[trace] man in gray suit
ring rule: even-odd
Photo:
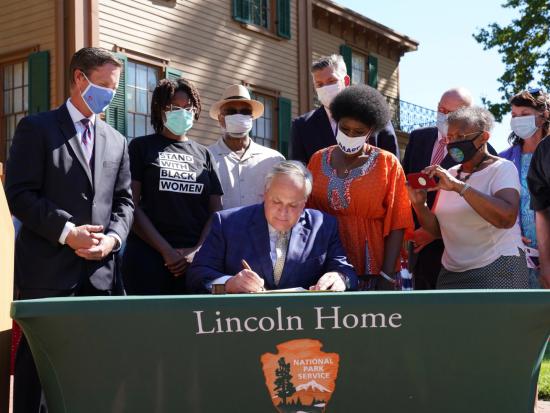
[[[23,223],[16,240],[15,255],[15,282],[17,299],[27,299],[48,297],[112,295],[117,292],[114,255],[129,232],[133,216],[128,153],[126,139],[97,116],[110,104],[118,85],[122,65],[111,52],[97,48],[84,48],[75,53],[70,62],[71,87],[69,99],[57,109],[25,117],[19,124],[14,135],[6,170],[6,194],[12,214]],[[41,404],[41,387],[27,342],[23,338],[17,354],[15,372],[14,413],[38,412]]]

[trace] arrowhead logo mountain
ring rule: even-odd
[[[326,353],[320,350],[323,346],[322,341],[310,339],[299,339],[285,342],[277,345],[277,354],[267,353],[260,356],[267,388],[274,406],[281,413],[311,413],[324,412],[334,392],[339,366],[339,355],[335,353]]]

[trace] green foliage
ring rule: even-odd
[[[538,394],[539,399],[544,400],[550,400],[550,346],[547,346],[547,350],[542,363],[539,376],[538,387]]]
[[[546,0],[507,0],[501,7],[516,9],[519,14],[518,18],[512,20],[510,24],[502,27],[496,23],[490,24],[472,36],[483,45],[484,50],[496,48],[505,66],[505,72],[498,80],[501,85],[499,89],[502,95],[502,102],[493,102],[483,98],[483,102],[495,116],[499,122],[509,109],[508,99],[519,91],[524,90],[531,84],[543,86],[547,90],[550,85],[550,2]]]
[[[284,405],[286,405],[286,398],[292,396],[296,391],[296,390],[291,380],[292,376],[290,373],[290,363],[286,363],[284,357],[281,357],[278,362],[279,367],[275,370],[276,378],[274,383],[276,387],[273,389],[282,400]]]

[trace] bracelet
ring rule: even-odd
[[[471,185],[466,183],[462,189],[459,193],[460,196],[463,197],[465,193],[471,186]]]
[[[385,279],[393,284],[397,283],[396,282],[396,280],[384,272],[385,271],[380,270],[379,275],[383,277]]]

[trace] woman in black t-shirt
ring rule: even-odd
[[[156,134],[133,139],[129,146],[133,198],[135,203],[134,224],[125,249],[122,266],[125,287],[128,294],[176,294],[185,292],[185,272],[206,236],[212,214],[221,209],[221,198],[223,194],[215,163],[209,151],[203,146],[189,139],[186,134],[198,118],[201,110],[200,97],[194,85],[184,79],[172,80],[164,79],[159,82],[152,95],[151,110],[151,122]]]

